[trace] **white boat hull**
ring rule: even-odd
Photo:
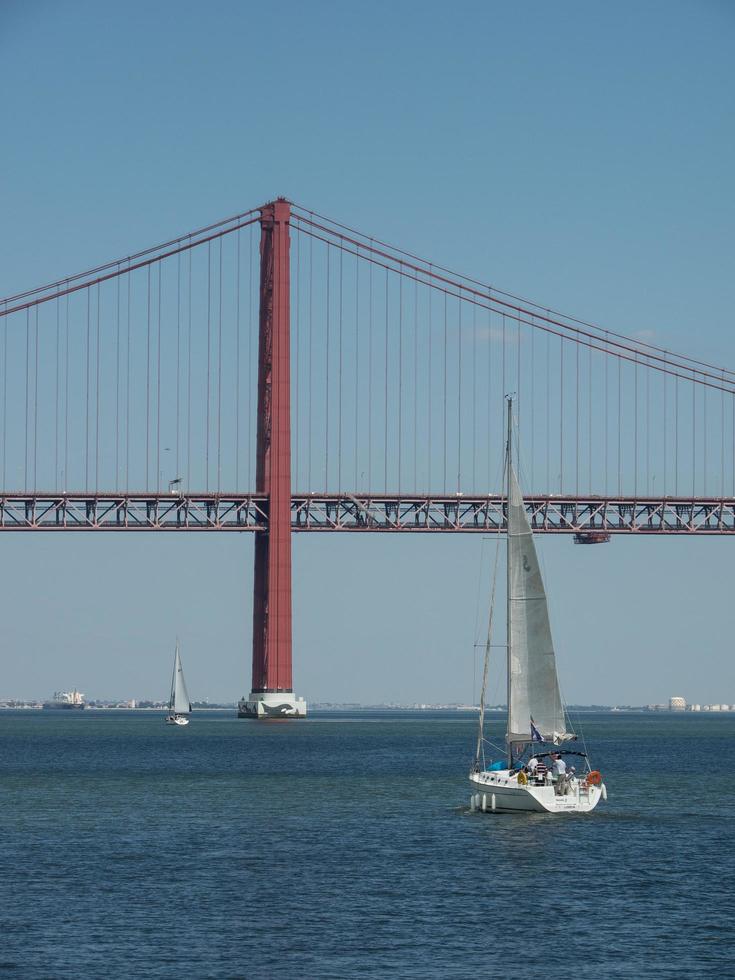
[[[473,805],[478,809],[490,812],[516,812],[577,813],[591,812],[605,795],[604,785],[587,785],[584,780],[570,781],[565,795],[558,795],[553,785],[518,784],[517,774],[511,775],[506,769],[496,772],[480,772],[470,774],[470,784],[473,796]]]
[[[170,725],[185,726],[189,724],[189,719],[184,716],[168,716],[165,720],[166,724]]]

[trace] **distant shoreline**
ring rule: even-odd
[[[320,714],[394,712],[432,713],[441,712],[472,716],[479,712],[479,706],[443,704],[381,704],[333,703],[310,703],[310,712],[316,712]],[[638,714],[676,716],[726,715],[735,714],[733,708],[717,707],[713,709],[708,706],[701,710],[678,710],[661,707],[643,706],[570,705],[567,709],[576,714],[596,713],[625,714],[633,713]],[[84,712],[153,712],[162,713],[170,710],[166,704],[146,704],[133,706],[112,702],[108,704],[85,704]],[[43,702],[9,699],[0,703],[0,711],[39,711],[43,709]],[[193,712],[237,711],[236,703],[217,704],[193,704]],[[506,714],[506,707],[496,705],[485,708],[486,713],[502,715]],[[50,711],[79,715],[78,711],[69,712],[61,707]]]

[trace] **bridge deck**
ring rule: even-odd
[[[0,495],[0,531],[259,531],[268,528],[267,498],[258,494],[125,492],[121,493],[49,492],[27,493],[17,492]],[[305,532],[492,533],[505,530],[503,496],[355,494],[313,494],[294,494],[291,499],[291,530]],[[603,532],[614,534],[735,534],[735,498],[625,497],[534,495],[525,501],[531,525],[537,533],[564,534]]]

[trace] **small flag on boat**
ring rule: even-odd
[[[543,742],[544,740],[541,734],[536,727],[534,723],[533,718],[530,719],[531,741],[534,742]]]

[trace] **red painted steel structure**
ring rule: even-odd
[[[45,493],[0,493],[0,534],[24,531],[134,532],[147,531],[230,532],[267,533],[269,498],[260,494],[115,492]],[[292,494],[290,512],[292,533],[503,533],[505,529],[505,497],[497,494],[475,496],[343,494]],[[526,512],[534,533],[595,536],[628,535],[735,535],[735,498],[562,496],[533,494],[525,499]]]
[[[723,495],[735,451],[735,373],[562,314],[442,268],[282,198],[127,257],[0,300],[0,320],[4,328],[0,483],[0,530],[234,530],[255,533],[252,681],[251,700],[241,699],[242,717],[304,716],[307,704],[292,695],[291,532],[503,532],[505,498],[475,493],[476,438],[487,394],[489,422],[492,399],[512,388],[529,390],[531,458],[536,434],[546,441],[546,480],[557,470],[550,447],[551,338],[558,338],[558,408],[559,494],[535,495],[525,502],[535,532],[573,534],[578,543],[601,543],[614,534],[735,534],[735,498]],[[240,231],[261,224],[257,431],[255,492],[240,493],[240,294],[243,278]],[[295,424],[299,428],[299,316],[308,312],[308,493],[291,495],[290,394],[290,248],[292,231],[296,242],[308,240],[309,306],[299,299],[300,246],[295,247]],[[326,361],[316,389],[325,386],[324,491],[312,490],[312,246],[320,242],[317,265],[327,276],[318,288],[326,315]],[[206,409],[203,429],[204,493],[193,493],[190,469],[201,472],[191,446],[191,420],[200,403],[192,397],[192,318],[196,325],[202,305],[192,301],[192,282],[203,283],[206,258]],[[385,340],[383,493],[369,492],[376,470],[371,473],[373,410],[373,269],[383,273],[374,295],[385,298]],[[223,491],[221,476],[223,299],[233,285],[236,299],[224,316],[236,341],[234,380],[235,493]],[[330,250],[339,251],[338,493],[330,492],[329,364]],[[492,317],[502,317],[502,360],[489,349],[487,366],[479,365],[481,410],[478,414],[476,356],[472,360],[471,388],[461,382],[468,342],[462,340],[462,310],[470,309],[471,343],[492,335]],[[523,335],[546,334],[546,435],[538,431],[539,397],[534,402],[534,346],[522,366]],[[432,435],[433,385],[441,380],[441,345],[432,316],[434,294],[444,306],[443,403],[443,457]],[[367,446],[367,482],[350,494],[342,480],[343,418],[354,419],[354,487]],[[432,485],[432,445],[436,444],[443,469],[443,493],[418,492],[417,431],[426,436],[426,480]],[[354,338],[354,409],[342,410],[343,319],[347,352]],[[401,493],[403,433],[413,417],[413,494]],[[576,437],[565,437],[571,413],[564,400],[565,344],[574,344],[576,372],[570,372]],[[176,477],[163,494],[162,421],[165,442],[175,430]],[[680,446],[691,440],[691,497],[680,497]],[[719,442],[719,482],[720,496],[696,495],[697,482],[704,487]],[[617,494],[609,495],[608,467],[615,462],[608,417],[617,411]],[[51,471],[51,486],[75,485],[69,461],[86,488],[76,493],[36,489]],[[649,496],[650,477],[662,472],[664,486],[671,486],[672,454],[675,496]],[[649,379],[654,379],[653,411],[664,427],[652,433],[660,452],[649,454],[651,395]],[[605,385],[593,439],[593,387],[603,374]],[[217,492],[210,492],[210,440],[217,438]],[[131,413],[144,373],[144,358],[130,351],[145,351],[145,412]],[[215,398],[211,396],[211,333],[218,330]],[[604,470],[606,494],[593,496],[593,455],[598,475]],[[687,386],[692,421],[680,411],[680,385]],[[457,494],[448,494],[448,456],[457,474]],[[146,474],[144,491],[130,491],[135,472]],[[470,414],[472,457],[461,445]],[[471,458],[473,493],[460,490]],[[580,470],[587,462],[589,494],[580,493]],[[247,406],[251,407],[251,357],[248,337]],[[413,371],[401,360],[413,336]],[[146,339],[131,337],[131,321],[145,326]],[[162,353],[161,336],[175,343],[175,357]],[[566,494],[571,457],[577,491]],[[16,475],[25,488],[9,490],[7,475]],[[448,454],[447,431],[455,419],[458,427]],[[389,369],[389,343],[397,346],[397,364]],[[397,465],[388,467],[397,426]],[[418,391],[426,390],[428,403],[421,419]],[[707,395],[718,392],[719,401],[708,416]],[[344,281],[355,300],[342,304],[344,254]],[[232,258],[236,264],[231,283],[222,279]],[[608,393],[608,362],[618,366]],[[145,457],[131,460],[137,444],[145,447]],[[162,296],[176,303],[162,316]],[[632,491],[624,496],[632,456]],[[166,387],[176,410],[165,411]],[[151,488],[150,469],[158,476],[158,491]],[[447,387],[448,364],[458,375]],[[191,254],[201,247],[198,273]],[[428,319],[420,348],[419,322]],[[360,281],[369,294],[360,307]],[[211,404],[217,405],[216,425],[210,421]],[[25,380],[20,366],[25,335]],[[24,394],[25,428],[18,408]],[[248,463],[252,445],[247,417]],[[101,289],[116,279],[116,291]]]
[[[264,206],[261,211],[258,407],[256,490],[267,497],[268,529],[256,532],[254,570],[252,693],[292,692],[290,417],[290,204],[283,198]]]

